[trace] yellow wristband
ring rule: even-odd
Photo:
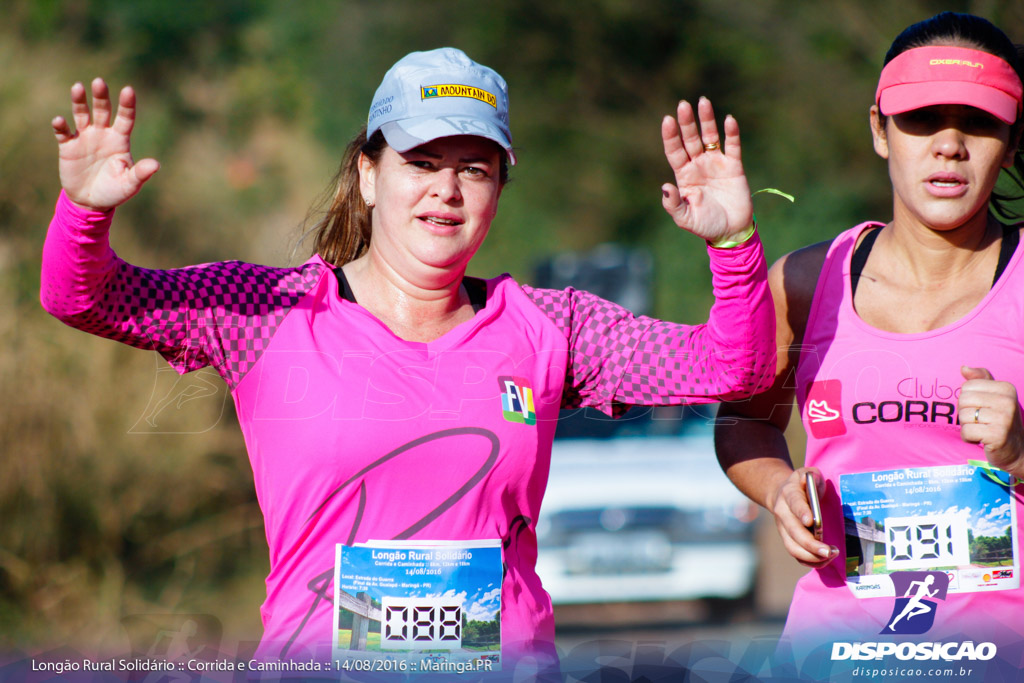
[[[756,229],[756,222],[753,222],[747,229],[740,233],[735,234],[714,242],[709,242],[711,247],[721,249],[728,249],[733,248],[748,241],[754,234]]]

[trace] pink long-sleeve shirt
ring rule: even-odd
[[[508,274],[486,282],[486,304],[469,320],[429,343],[409,342],[398,337],[359,304],[341,297],[335,270],[317,255],[298,267],[276,268],[237,262],[212,263],[172,270],[150,270],[127,264],[112,252],[107,238],[112,214],[82,211],[61,194],[44,248],[41,299],[47,311],[75,328],[161,353],[180,373],[210,365],[224,378],[231,392],[252,465],[270,552],[261,657],[319,656],[330,649],[335,544],[383,540],[501,539],[505,572],[501,592],[502,653],[507,656],[554,641],[551,601],[534,570],[537,551],[535,527],[547,478],[554,429],[560,408],[591,406],[612,414],[629,405],[676,404],[740,398],[765,388],[774,371],[774,315],[759,238],[729,250],[709,248],[715,300],[707,323],[691,326],[634,316],[623,308],[582,291],[537,289],[518,284]]]

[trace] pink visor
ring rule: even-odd
[[[1021,112],[1022,102],[1022,83],[1012,66],[1002,59],[989,53],[973,49],[947,46],[927,46],[908,50],[893,59],[883,68],[876,93],[876,101],[882,114],[888,116],[932,105],[955,104],[972,106],[987,112],[1008,124],[1013,124]]]

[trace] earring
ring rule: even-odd
[[[374,202],[370,199],[366,197],[364,197],[364,201],[367,207],[369,208],[373,208],[374,206]]]

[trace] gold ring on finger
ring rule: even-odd
[[[719,142],[713,142],[711,143],[705,143],[703,146],[704,151],[712,151],[717,150],[721,147]]]
[[[973,420],[975,424],[978,424],[979,422],[980,411],[980,407],[975,409],[974,416]]]

